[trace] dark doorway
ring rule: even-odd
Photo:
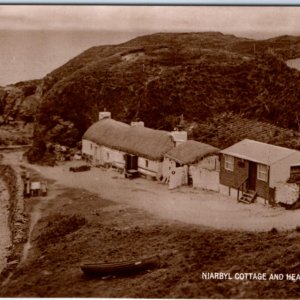
[[[138,157],[133,155],[127,154],[125,154],[125,169],[128,170],[137,170],[138,168]]]
[[[251,190],[255,190],[256,188],[257,171],[257,164],[253,162],[249,162],[249,166],[248,181],[248,189]]]

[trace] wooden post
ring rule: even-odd
[[[267,191],[267,196],[268,200],[267,198],[269,204],[271,204],[270,201],[270,166],[267,166],[267,173],[268,171],[267,178],[267,186],[268,184]]]

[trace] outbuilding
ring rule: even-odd
[[[219,149],[207,144],[192,140],[188,140],[167,152],[165,155],[163,165],[163,181],[169,185],[169,188],[175,188],[179,186],[189,184],[196,188],[200,188],[217,191],[219,190],[219,160],[218,155]]]
[[[247,139],[245,139],[221,151],[220,160],[220,192],[227,195],[234,197],[239,201],[250,203],[256,199],[271,203],[276,202],[276,186],[287,182],[290,177],[300,170],[300,151]]]

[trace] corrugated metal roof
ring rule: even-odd
[[[187,164],[196,162],[211,154],[219,153],[219,149],[207,144],[191,140],[190,140],[181,144],[167,152],[165,156],[170,158],[181,164]]]
[[[247,139],[243,140],[221,151],[221,153],[241,158],[242,159],[248,160],[256,162],[263,164],[270,165],[295,153],[300,152],[296,150],[264,143]]]
[[[90,126],[83,136],[83,139],[92,141],[98,144],[139,156],[155,160],[161,160],[166,152],[174,147],[174,143],[170,134],[166,131],[152,129],[144,127],[133,127],[121,122],[111,119],[103,119]]]

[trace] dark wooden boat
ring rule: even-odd
[[[122,276],[131,275],[139,272],[156,268],[160,267],[160,259],[158,255],[138,260],[126,261],[122,262],[104,263],[89,263],[81,265],[81,269],[85,275],[90,276],[98,276],[102,277],[109,276]]]

